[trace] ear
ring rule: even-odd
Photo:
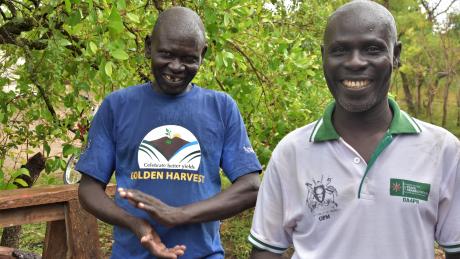
[[[321,48],[322,61],[324,64],[325,53],[325,49],[323,44],[322,43]]]
[[[401,66],[400,56],[402,49],[402,44],[399,40],[394,46],[393,53],[393,64],[394,68],[397,68]]]
[[[151,58],[151,36],[149,35],[147,35],[144,40],[145,47],[144,45],[145,51],[145,57],[149,59]]]
[[[201,55],[201,61],[202,63],[205,57],[206,51],[207,53],[207,49],[208,47],[206,43],[202,50]]]

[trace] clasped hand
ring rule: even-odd
[[[164,226],[171,227],[183,223],[182,209],[169,206],[157,199],[140,191],[120,188],[118,190],[120,197],[126,199],[135,206],[148,212],[151,217]],[[143,226],[139,226],[140,230],[136,231],[142,245],[154,255],[161,258],[175,258],[184,254],[186,247],[183,245],[177,245],[173,248],[167,248],[162,242],[160,238],[148,222],[144,221]]]

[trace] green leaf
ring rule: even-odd
[[[118,0],[117,3],[117,8],[120,9],[124,9],[126,8],[126,4],[125,0]]]
[[[69,144],[64,144],[63,149],[63,156],[66,157],[67,157],[72,154],[76,153],[77,150],[78,149],[73,146]]]
[[[114,50],[111,54],[114,58],[121,60],[126,60],[130,57],[129,56],[123,49],[118,49]]]
[[[135,14],[131,13],[127,13],[126,15],[128,18],[130,20],[135,23],[139,23],[140,21],[139,16]]]
[[[78,24],[79,22],[80,24],[81,19],[81,15],[79,10],[75,10],[75,12],[74,10],[70,16],[69,16],[67,20],[67,24],[71,25],[69,26],[74,26]]]
[[[96,54],[98,49],[97,45],[93,42],[91,41],[89,44],[89,46],[91,50],[94,54]]]
[[[15,171],[15,172],[11,174],[11,179],[15,179],[21,175],[25,175],[30,176],[30,175],[29,171],[25,168],[19,168],[19,169]]]
[[[21,174],[22,175],[26,175],[30,177],[30,173],[28,169],[26,168],[20,168],[19,171]]]
[[[59,46],[67,46],[71,45],[71,42],[69,40],[65,39],[59,39],[58,42]]]
[[[107,76],[111,77],[112,75],[113,63],[109,61],[109,62],[106,63],[104,68],[105,70],[105,74],[106,72]]]
[[[71,4],[70,0],[65,0],[65,8],[67,13],[70,14],[72,10],[71,8]]]
[[[61,159],[57,160],[59,161],[59,165],[61,170],[65,170],[67,163],[65,160]]]
[[[44,144],[44,149],[46,152],[46,156],[48,157],[50,153],[51,147],[50,149],[50,145],[46,142]]]
[[[27,181],[26,183],[23,179],[17,178],[14,180],[14,183],[16,183],[22,186],[22,187],[26,187],[28,186]]]
[[[111,11],[111,13],[109,17],[109,22],[108,26],[111,33],[112,32],[114,34],[118,34],[122,32],[124,28],[122,20],[122,18],[119,13],[116,7],[114,6]]]
[[[230,22],[230,18],[228,13],[224,13],[224,26],[226,27],[228,26]]]

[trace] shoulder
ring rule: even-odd
[[[302,149],[307,148],[314,143],[309,140],[312,134],[318,121],[314,121],[302,127],[296,129],[289,133],[284,137],[282,139],[278,144],[274,150],[272,155],[275,159],[281,157],[281,156],[286,157],[294,157],[297,149]]]
[[[452,133],[445,129],[441,127],[421,120],[414,118],[413,119],[419,127],[421,131],[421,135],[425,137],[433,138],[434,141],[445,140],[456,142],[459,142],[458,138],[452,134]]]
[[[198,93],[199,96],[202,97],[212,99],[214,99],[218,101],[222,101],[233,100],[231,96],[224,92],[214,90],[210,89],[203,88],[197,85],[196,85]]]
[[[131,101],[138,101],[145,96],[145,90],[148,85],[148,83],[144,83],[146,84],[142,84],[131,86],[117,90],[109,94],[105,99],[110,102],[118,104]]]
[[[441,127],[434,125],[430,123],[419,120],[420,119],[413,118],[416,123],[419,127],[421,131],[419,135],[420,137],[420,144],[423,145],[433,146],[433,151],[438,150],[438,152],[440,147],[445,151],[449,151],[455,153],[460,153],[460,142],[457,137],[447,130]]]

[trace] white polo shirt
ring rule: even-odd
[[[442,128],[411,118],[390,98],[389,102],[394,114],[391,126],[373,154],[369,164],[348,144],[335,131],[331,120],[334,104],[329,105],[322,119],[291,132],[278,145],[273,153],[260,188],[251,231],[248,239],[256,247],[276,253],[283,253],[292,243],[295,249],[294,258],[319,259],[366,259],[370,258],[433,259],[435,239],[449,253],[460,252],[460,144],[457,138]]]

